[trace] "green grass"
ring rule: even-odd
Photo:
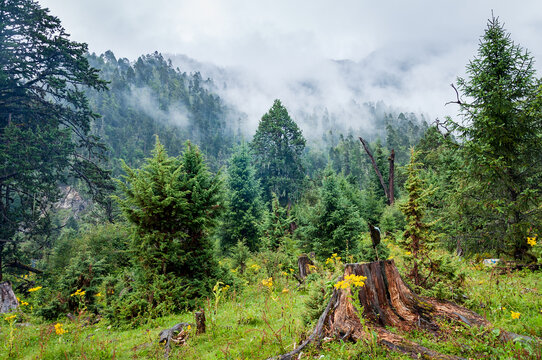
[[[182,346],[173,344],[169,359],[262,359],[292,350],[312,331],[312,325],[304,325],[303,313],[308,291],[296,289],[296,282],[285,277],[275,280],[271,291],[261,283],[263,276],[255,275],[242,291],[227,290],[215,309],[215,299],[209,299],[206,304],[207,330],[206,334],[196,335],[193,328],[186,344]],[[539,344],[503,343],[498,340],[498,328],[530,336],[542,336],[542,275],[528,271],[496,276],[490,269],[472,266],[467,269],[468,277],[466,286],[468,298],[466,305],[485,316],[494,324],[495,329],[468,328],[458,324],[441,324],[445,331],[438,337],[429,332],[417,331],[401,335],[441,353],[461,356],[466,358],[541,359],[541,349]],[[194,322],[193,313],[189,312],[148,321],[135,329],[113,328],[104,318],[96,324],[85,326],[85,315],[73,322],[66,319],[61,321],[68,333],[57,335],[53,323],[43,323],[30,315],[21,314],[11,329],[9,322],[2,320],[0,339],[0,359],[164,359],[164,346],[157,343],[158,332],[179,322]],[[341,359],[406,359],[411,357],[390,351],[375,344],[360,342],[356,344],[325,340],[318,348],[314,346],[304,350],[304,358]],[[520,312],[520,319],[512,319],[510,311]],[[14,330],[10,341],[10,329]]]

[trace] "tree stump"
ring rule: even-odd
[[[19,305],[18,301],[13,291],[12,286],[10,282],[2,282],[0,285],[0,313],[5,313],[9,312],[14,309],[16,309]]]
[[[298,260],[299,278],[302,280],[304,280],[306,276],[310,273],[309,265],[314,265],[313,261],[306,255],[302,254],[304,255],[299,256]]]
[[[467,309],[450,302],[417,296],[402,279],[393,260],[387,260],[368,263],[347,264],[342,278],[352,274],[366,277],[365,284],[357,293],[358,300],[363,308],[363,323],[361,322],[356,309],[352,302],[352,289],[335,289],[326,309],[322,314],[315,329],[308,339],[292,352],[271,359],[278,360],[293,359],[304,347],[313,342],[318,342],[325,336],[354,341],[371,339],[370,331],[376,333],[379,343],[393,350],[409,354],[415,357],[419,354],[436,359],[458,359],[458,357],[441,354],[406,339],[401,336],[388,331],[385,327],[390,326],[406,332],[417,328],[426,329],[435,333],[439,333],[438,319],[445,319],[464,323],[468,326],[480,326],[487,327],[492,325],[481,316]],[[504,342],[519,336],[519,335],[501,331],[501,338]]]
[[[202,310],[199,312],[195,312],[196,330],[196,334],[200,334],[205,333],[206,329],[206,327],[205,320],[206,322],[204,311]]]

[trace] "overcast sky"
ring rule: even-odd
[[[91,51],[101,53],[109,49],[119,56],[133,60],[142,54],[158,51],[163,53],[184,54],[197,60],[245,71],[254,91],[261,91],[260,99],[251,104],[250,94],[235,94],[245,98],[246,113],[255,114],[269,108],[274,98],[286,96],[286,102],[301,102],[291,93],[284,93],[287,83],[312,77],[322,86],[331,86],[330,99],[345,95],[341,84],[332,83],[336,71],[327,65],[325,59],[349,59],[366,65],[364,76],[398,73],[401,88],[389,89],[384,86],[363,85],[365,101],[383,100],[390,105],[405,107],[412,111],[423,111],[434,117],[455,114],[456,110],[443,106],[446,101],[453,99],[453,92],[449,86],[458,75],[462,75],[468,60],[474,56],[491,11],[502,20],[515,41],[530,51],[541,64],[542,54],[542,4],[541,0],[517,1],[476,1],[470,0],[440,1],[434,0],[386,1],[342,0],[336,1],[310,0],[151,0],[39,0],[42,5],[50,8],[52,14],[58,16],[72,39],[88,43]]]

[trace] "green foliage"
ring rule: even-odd
[[[266,249],[275,250],[282,246],[285,240],[286,239],[290,239],[292,234],[292,225],[294,222],[294,217],[290,214],[289,207],[285,207],[281,206],[277,195],[273,193],[272,195],[271,210],[267,210],[264,217],[264,221],[262,225],[262,244]]]
[[[47,319],[55,319],[68,312],[76,313],[83,304],[88,312],[95,313],[101,312],[100,298],[95,295],[103,291],[102,286],[105,277],[117,275],[121,269],[129,264],[128,245],[128,231],[124,224],[107,224],[88,227],[84,227],[78,231],[70,230],[63,232],[52,248],[51,254],[45,264],[45,275],[40,280],[45,288],[36,294],[39,305],[35,306],[36,314]],[[86,292],[81,298],[72,296],[79,289]]]
[[[382,234],[390,234],[395,232],[404,230],[405,224],[406,226],[404,215],[401,211],[399,207],[397,202],[395,202],[394,205],[385,207],[380,218],[379,223]]]
[[[354,201],[359,198],[359,192],[341,176],[335,174],[329,166],[325,172],[318,203],[312,209],[308,220],[301,230],[304,234],[304,240],[301,245],[304,251],[314,251],[320,258],[326,258],[337,252],[343,257],[353,254],[356,248],[361,232],[365,230],[365,225],[361,219],[359,210]]]
[[[286,108],[281,104],[280,100],[275,100],[273,105],[267,113],[263,115],[250,146],[254,153],[255,163],[264,191],[265,200],[270,201],[274,192],[277,196],[281,204],[290,203],[295,196],[303,179],[302,155],[306,142],[298,126],[290,117]]]
[[[262,220],[263,212],[263,205],[261,199],[261,191],[259,183],[255,176],[256,171],[252,163],[251,155],[247,144],[242,144],[236,149],[229,162],[227,183],[228,187],[227,198],[228,196],[228,211],[225,217],[221,244],[223,248],[228,248],[234,245],[240,241],[244,241],[252,252],[259,249],[260,231],[260,224]]]
[[[87,94],[92,105],[104,117],[96,122],[95,131],[109,146],[114,174],[122,174],[121,158],[131,167],[139,167],[154,147],[154,135],[158,134],[162,143],[169,153],[177,154],[182,152],[186,140],[191,139],[206,155],[212,168],[217,169],[228,159],[235,136],[232,129],[239,127],[239,115],[227,107],[220,98],[209,89],[213,85],[210,79],[204,80],[199,72],[188,74],[173,66],[171,62],[157,52],[139,57],[134,63],[125,58],[116,58],[112,51],[108,51],[99,56],[94,54],[88,55],[89,62],[101,71],[102,77],[110,82],[110,91],[106,92],[89,91]]]
[[[459,100],[462,122],[447,121],[463,141],[462,155],[466,161],[463,170],[457,174],[461,179],[460,192],[454,201],[472,216],[463,217],[470,224],[463,224],[464,231],[491,244],[493,249],[507,252],[516,258],[532,258],[526,239],[529,228],[541,221],[540,197],[542,169],[542,127],[540,81],[536,78],[533,59],[529,52],[514,43],[498,19],[492,17],[481,40],[477,55],[467,66],[467,78],[458,78],[458,90],[467,97],[469,102]]]
[[[27,233],[36,229],[46,230],[50,205],[58,199],[58,185],[74,178],[82,179],[94,195],[111,188],[108,177],[101,164],[103,146],[91,132],[91,124],[98,116],[92,112],[84,93],[86,87],[101,90],[106,89],[106,83],[99,79],[97,70],[91,67],[84,56],[87,50],[87,44],[70,41],[59,20],[33,0],[17,0],[2,3],[0,29],[0,129],[0,213],[3,224],[0,228],[0,268],[6,242],[12,241],[16,232],[23,228]]]
[[[132,224],[133,230],[131,246],[135,270],[135,277],[131,287],[133,292],[124,303],[131,304],[130,300],[135,301],[134,306],[126,316],[136,316],[141,313],[147,313],[152,316],[193,306],[195,299],[207,294],[221,274],[219,265],[215,258],[209,233],[213,229],[222,210],[222,184],[218,176],[211,175],[207,169],[201,154],[196,146],[187,142],[185,152],[178,158],[169,157],[157,138],[154,154],[141,169],[135,170],[125,167],[127,174],[125,183],[120,184],[125,194],[125,199],[117,198],[128,221]]]
[[[460,271],[456,260],[449,253],[440,251],[436,247],[436,236],[431,230],[431,224],[425,223],[424,218],[426,207],[426,200],[433,190],[424,188],[424,183],[420,176],[420,170],[421,164],[417,162],[418,153],[413,150],[408,168],[408,177],[405,187],[408,197],[401,207],[406,219],[405,232],[399,242],[405,252],[405,264],[408,276],[418,291],[439,298],[448,298],[460,301],[463,293],[464,274]]]

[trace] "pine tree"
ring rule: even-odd
[[[222,239],[222,248],[229,248],[235,245],[240,241],[244,242],[252,252],[259,250],[260,224],[263,214],[263,205],[261,199],[261,191],[259,182],[256,178],[256,171],[252,163],[252,159],[248,145],[243,142],[234,152],[229,162],[227,183],[229,188],[228,195],[228,212],[225,217],[223,234]]]
[[[464,170],[459,176],[463,179],[462,190],[457,199],[464,208],[469,208],[474,217],[465,217],[465,229],[469,237],[476,237],[499,251],[506,250],[516,258],[527,257],[529,248],[526,239],[529,230],[541,221],[540,197],[542,174],[542,99],[539,80],[535,76],[534,61],[530,53],[514,43],[497,18],[491,18],[481,40],[477,56],[467,66],[468,78],[458,78],[458,91],[467,97],[467,102],[458,98],[456,102],[460,106],[462,121],[457,123],[449,119],[449,123],[458,133],[463,142]]]
[[[416,162],[417,154],[412,148],[410,162],[407,169],[408,178],[405,184],[405,189],[408,195],[407,202],[400,207],[405,216],[406,224],[401,244],[406,252],[407,265],[410,269],[409,276],[417,287],[422,284],[421,263],[426,261],[427,255],[432,244],[432,239],[429,232],[429,226],[424,222],[425,204],[425,199],[430,192],[423,190],[423,182],[419,175],[419,168],[420,164]]]
[[[126,217],[133,227],[132,249],[134,256],[133,261],[139,275],[135,286],[134,301],[140,302],[142,297],[146,300],[145,309],[161,308],[155,314],[168,309],[161,303],[166,303],[178,310],[184,307],[193,305],[193,300],[207,294],[220,275],[218,263],[215,258],[209,233],[215,225],[222,210],[222,184],[218,176],[212,176],[207,169],[201,153],[197,147],[187,142],[185,151],[181,157],[169,157],[157,138],[152,158],[148,159],[141,169],[135,170],[125,166],[127,174],[125,183],[120,184],[125,195],[124,199],[117,198]]]
[[[10,0],[0,2],[0,282],[2,278],[2,258],[7,242],[14,246],[15,233],[24,228],[26,233],[39,229],[51,229],[46,223],[51,206],[59,197],[59,184],[68,182],[71,178],[77,178],[87,185],[93,196],[111,188],[107,173],[103,168],[103,146],[91,132],[91,123],[98,117],[91,109],[84,93],[85,87],[100,90],[106,89],[106,83],[99,79],[97,70],[91,67],[85,57],[87,44],[70,41],[58,18],[49,14],[48,9],[42,9],[36,0]]]
[[[305,141],[300,130],[297,125],[290,117],[286,108],[281,104],[280,100],[276,100],[270,110],[262,117],[251,145],[255,158],[255,163],[264,191],[265,200],[270,201],[273,193],[277,194],[281,204],[289,203],[295,195],[304,177],[304,173],[301,158],[305,145]]]
[[[344,257],[353,254],[357,247],[359,238],[361,234],[366,228],[360,215],[358,208],[346,194],[347,188],[351,190],[352,186],[347,183],[345,179],[335,174],[329,166],[324,173],[324,177],[320,191],[320,201],[314,208],[308,226],[303,230],[307,233],[305,237],[311,242],[303,246],[308,250],[313,250],[319,256],[323,258],[329,257],[332,253],[337,253]]]

